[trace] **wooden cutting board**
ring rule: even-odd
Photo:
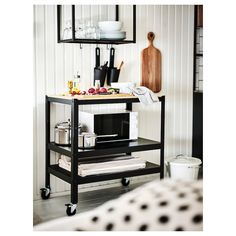
[[[130,94],[125,94],[121,93],[119,94],[102,95],[73,95],[75,96],[67,95],[49,95],[49,97],[64,99],[68,99],[69,100],[73,99],[84,100],[101,99],[125,99],[123,98],[132,99],[136,99],[136,97],[134,95]]]
[[[153,42],[155,35],[153,32],[149,32],[147,36],[147,37],[149,41],[149,46],[142,51],[141,56],[141,66],[142,64],[141,71],[141,86],[145,86],[154,92],[160,92],[161,88],[161,53],[158,49],[154,47]]]

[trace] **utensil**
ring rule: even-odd
[[[100,49],[101,48],[97,47],[95,49],[95,66],[97,69],[100,65]]]
[[[119,65],[117,69],[120,70],[124,63],[123,60],[120,65]]]
[[[115,50],[112,46],[110,49],[110,57],[109,66],[107,72],[107,85],[110,85],[110,78],[111,72],[111,68],[114,68],[114,64]]]
[[[147,37],[149,41],[149,46],[143,50],[141,54],[142,66],[142,74],[141,85],[146,87],[153,91],[154,92],[159,92],[161,89],[161,53],[158,49],[154,47],[153,42],[155,35],[153,32],[149,32],[147,36]]]

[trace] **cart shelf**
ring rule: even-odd
[[[162,146],[160,142],[155,141],[142,138],[138,138],[138,140],[137,141],[121,142],[98,144],[95,149],[78,149],[77,157],[80,158],[95,156],[113,154],[124,153],[128,153],[142,151],[152,150],[156,149],[160,149]],[[69,147],[65,147],[56,145],[54,142],[50,142],[48,148],[51,150],[67,156],[72,157],[71,148]]]
[[[160,171],[160,166],[156,164],[150,162],[146,162],[146,167],[141,169],[120,172],[114,173],[104,174],[92,175],[83,177],[79,176],[76,177],[76,180],[77,184],[82,184],[94,182],[103,181],[113,179],[117,179],[127,177],[143,175],[159,173]],[[48,169],[50,173],[63,180],[69,183],[71,183],[71,172],[68,171],[62,168],[57,165],[51,165]]]

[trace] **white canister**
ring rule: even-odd
[[[200,166],[202,162],[200,159],[192,157],[188,157],[183,155],[179,155],[175,157],[165,161],[167,168],[168,173],[169,171],[170,178],[174,179],[191,180],[197,180],[198,178],[198,174]]]

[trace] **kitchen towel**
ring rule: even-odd
[[[132,93],[139,98],[140,102],[145,105],[150,105],[154,103],[159,101],[158,98],[151,90],[144,86],[141,86],[137,87],[133,89],[131,89]]]

